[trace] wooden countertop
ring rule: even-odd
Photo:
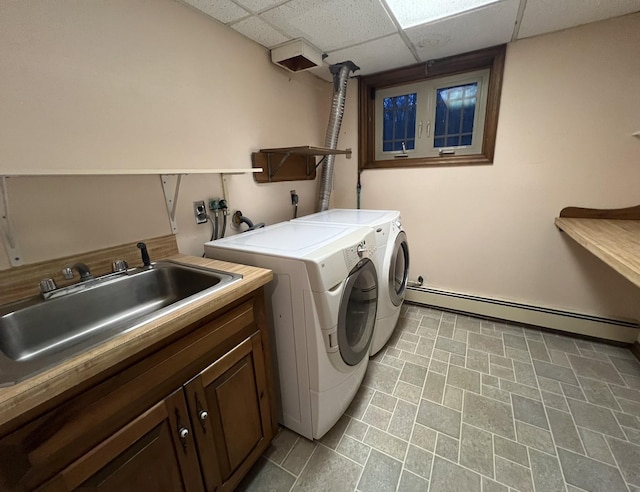
[[[636,218],[640,208],[636,207],[611,211],[602,211],[570,207],[562,211],[561,216],[555,219],[556,226],[589,251],[636,285],[640,287],[640,217]]]
[[[146,349],[269,282],[273,278],[270,270],[209,259],[182,255],[175,255],[165,259],[172,260],[187,264],[223,270],[243,275],[243,279],[203,298],[158,320],[153,320],[132,332],[119,335],[63,363],[13,386],[0,388],[0,426],[60,395]]]

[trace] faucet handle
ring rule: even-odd
[[[126,271],[128,268],[128,263],[124,260],[117,260],[112,263],[112,272],[114,273]]]
[[[39,285],[41,294],[43,294],[51,292],[57,289],[57,286],[55,282],[52,278],[48,278],[40,280]]]
[[[69,280],[73,279],[74,275],[72,268],[66,267],[68,268],[63,268],[62,273],[64,279]]]

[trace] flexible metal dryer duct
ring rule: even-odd
[[[325,147],[332,149],[336,149],[341,125],[343,117],[346,94],[347,84],[350,72],[354,72],[360,68],[350,61],[347,61],[332,65],[329,68],[333,76],[334,86],[334,93],[331,111],[325,139]],[[323,164],[319,192],[319,198],[316,212],[328,210],[333,179],[333,172],[335,155],[327,155]]]

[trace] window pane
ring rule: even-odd
[[[470,137],[465,136],[472,133],[476,105],[477,83],[441,88],[436,90],[436,110],[434,136],[434,147],[447,146],[471,145],[467,142]],[[461,139],[465,135],[464,141]]]
[[[416,113],[417,92],[391,97],[383,98],[383,151],[387,152],[392,151],[403,151],[403,142],[406,150],[415,150]]]
[[[463,135],[461,138],[461,145],[471,145],[472,143],[472,135],[470,134],[466,135]]]

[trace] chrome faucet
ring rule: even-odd
[[[84,281],[89,280],[94,278],[90,271],[89,267],[85,264],[80,262],[75,264],[70,268],[77,270],[80,276],[80,282]]]

